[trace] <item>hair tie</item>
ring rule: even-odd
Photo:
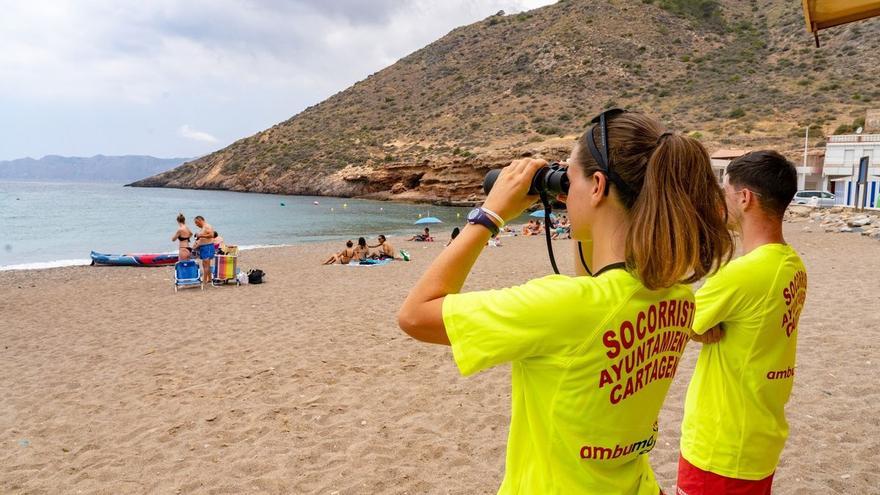
[[[674,133],[670,131],[665,131],[667,132],[662,133],[658,138],[655,146],[659,146],[664,139],[665,137],[669,136],[674,135]]]

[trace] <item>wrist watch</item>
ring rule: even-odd
[[[493,218],[482,208],[478,207],[470,211],[467,217],[468,223],[472,225],[481,225],[489,229],[492,235],[493,236],[497,235],[501,229],[495,222]]]

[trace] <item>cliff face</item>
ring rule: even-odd
[[[138,186],[228,189],[240,191],[450,202],[479,200],[483,173],[525,154],[563,159],[593,114],[609,106],[630,107],[658,117],[677,131],[690,133],[710,147],[774,147],[795,156],[801,151],[804,127],[809,124],[814,145],[840,125],[849,125],[880,97],[880,88],[867,76],[880,62],[880,22],[866,21],[823,33],[823,48],[816,50],[803,27],[799,3],[782,0],[658,0],[657,5],[645,0],[568,0],[526,13],[494,16],[454,31],[428,46],[284,122],[175,169],[132,184]]]

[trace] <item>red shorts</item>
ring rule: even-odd
[[[772,486],[773,474],[761,480],[745,480],[726,477],[711,472],[705,471],[693,465],[680,455],[676,495],[770,495]]]

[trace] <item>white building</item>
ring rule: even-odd
[[[807,155],[807,161],[805,167],[801,160],[795,161],[798,174],[798,190],[812,190],[821,189],[823,182],[822,170],[825,151],[821,150],[810,150]],[[752,151],[748,149],[720,149],[710,154],[710,163],[718,181],[722,183],[726,172],[727,166],[735,159]]]
[[[723,183],[724,177],[726,174],[726,169],[730,162],[735,159],[752,151],[748,149],[720,149],[710,154],[710,163],[714,173],[719,183]]]
[[[880,207],[880,162],[880,134],[848,134],[830,136],[827,142],[823,169],[822,173],[823,177],[822,189],[834,193],[837,204],[856,206],[855,186],[858,176],[858,170],[859,162],[862,157],[868,157],[869,165],[867,183],[865,187],[867,191],[867,207]]]

